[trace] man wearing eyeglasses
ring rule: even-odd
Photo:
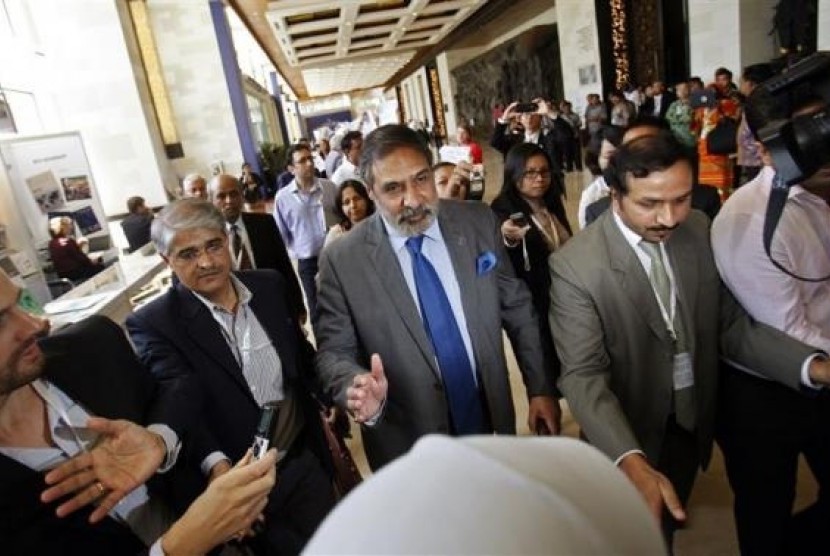
[[[263,405],[276,403],[278,407],[277,425],[272,442],[279,451],[279,482],[265,510],[265,544],[287,553],[298,553],[333,504],[330,477],[323,463],[327,457],[318,415],[305,377],[309,375],[313,348],[306,342],[281,275],[269,269],[233,272],[225,219],[211,203],[187,199],[170,204],[155,218],[151,235],[156,248],[178,278],[179,283],[158,299],[145,306],[127,319],[127,327],[141,360],[159,380],[158,402],[152,413],[154,420],[166,424],[179,435],[186,447],[185,459],[209,481],[225,473],[252,443]],[[193,493],[179,493],[186,503]]]
[[[318,257],[324,245],[327,228],[335,222],[332,212],[336,191],[335,185],[329,180],[315,177],[313,156],[309,144],[297,144],[290,148],[288,154],[294,176],[294,180],[278,192],[274,205],[274,218],[291,256],[297,260],[298,271],[305,293],[308,310],[312,323],[316,323],[316,311],[317,301],[316,278],[318,270]]]
[[[137,554],[152,544],[151,554],[201,554],[249,527],[273,485],[275,452],[254,465],[242,465],[213,484],[169,530],[173,518],[162,501],[163,493],[152,479],[158,470],[167,472],[178,456],[178,443],[172,438],[169,448],[159,425],[141,426],[154,397],[153,377],[141,366],[120,327],[104,317],[94,316],[48,337],[49,322],[29,313],[20,304],[22,289],[0,270],[0,532],[4,554]]]

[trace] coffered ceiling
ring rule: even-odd
[[[306,98],[387,85],[406,66],[436,48],[457,28],[486,4],[488,0],[344,0],[336,1],[302,0],[230,0],[298,97]]]

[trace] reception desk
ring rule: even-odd
[[[132,299],[143,294],[152,299],[152,293],[147,289],[161,289],[161,275],[166,266],[163,260],[149,245],[131,254],[119,257],[117,261],[101,272],[48,304],[44,308],[46,315],[51,321],[53,329],[58,329],[95,314],[106,316],[122,326],[133,309]]]

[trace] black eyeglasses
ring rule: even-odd
[[[540,177],[544,179],[547,179],[551,177],[551,170],[537,170],[533,169],[531,170],[527,170],[522,173],[523,177],[527,179],[534,180]]]

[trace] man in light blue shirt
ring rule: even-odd
[[[307,144],[298,144],[291,147],[288,153],[295,178],[289,185],[278,192],[274,205],[274,217],[281,234],[291,257],[297,260],[298,269],[312,322],[316,322],[316,307],[317,303],[316,278],[318,267],[318,256],[323,247],[328,226],[333,220],[332,210],[336,191],[334,184],[328,180],[315,177],[312,152]]]

